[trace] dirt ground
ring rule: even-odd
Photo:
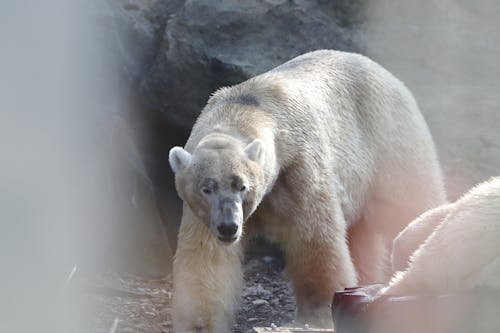
[[[170,277],[162,279],[153,279],[130,275],[118,276],[114,274],[108,274],[97,277],[81,277],[75,278],[74,285],[75,296],[83,308],[78,312],[82,315],[77,319],[78,333],[150,333],[171,332],[171,308],[172,286]],[[290,322],[293,318],[295,304],[289,284],[283,271],[284,263],[275,257],[265,256],[247,259],[244,265],[245,279],[245,286],[243,290],[241,308],[237,316],[232,332],[237,333],[253,332],[252,328],[256,326],[269,326],[273,324],[279,326]]]

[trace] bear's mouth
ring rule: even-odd
[[[218,236],[217,238],[222,242],[228,244],[232,243],[237,240],[238,237],[236,236],[225,237],[223,236]]]

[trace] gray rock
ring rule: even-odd
[[[153,103],[160,108],[170,122],[189,130],[211,93],[219,87],[238,83],[250,77],[263,72],[291,58],[308,51],[323,48],[333,48],[343,50],[355,50],[356,48],[351,38],[351,28],[356,23],[355,14],[358,6],[356,2],[342,1],[333,3],[329,1],[239,1],[235,0],[223,1],[186,1],[183,7],[168,20],[159,51],[148,77],[143,81],[143,91]]]
[[[165,27],[166,21],[184,2],[179,0],[160,1],[152,0],[132,0],[126,1],[111,0],[97,3],[101,5],[95,9],[100,20],[100,27],[104,28],[100,35],[107,39],[103,42],[113,58],[127,84],[142,80],[149,70],[159,50],[162,33]]]
[[[260,284],[256,285],[258,286],[251,286],[244,289],[243,293],[243,297],[252,296],[256,296],[263,297],[267,298],[272,296],[272,292],[266,289]]]
[[[263,299],[257,299],[252,302],[252,303],[254,306],[258,306],[269,305],[268,301],[267,301]]]
[[[262,256],[262,261],[265,263],[270,263],[272,262],[274,258],[270,256],[264,256],[263,258]]]

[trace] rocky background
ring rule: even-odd
[[[113,127],[118,137],[109,148],[109,153],[117,155],[112,165],[126,174],[120,181],[117,201],[124,218],[112,228],[114,234],[108,255],[119,269],[153,275],[168,272],[171,255],[176,245],[176,233],[180,219],[180,202],[175,193],[172,174],[168,165],[167,155],[170,147],[184,143],[195,119],[211,93],[221,86],[231,85],[263,72],[299,54],[316,49],[329,48],[363,53],[381,64],[405,82],[414,93],[428,122],[436,142],[442,162],[450,199],[454,199],[473,184],[499,173],[500,167],[500,80],[500,49],[496,40],[500,31],[499,22],[500,4],[494,0],[483,0],[473,4],[462,0],[394,1],[262,0],[240,1],[230,0],[183,1],[179,0],[110,0],[95,6],[96,26],[103,30],[102,41],[111,60],[108,64],[120,83],[116,98],[117,110]]]

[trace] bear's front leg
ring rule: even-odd
[[[174,261],[173,274],[174,291],[173,300],[173,326],[176,333],[194,332],[201,333],[222,333],[229,332],[232,325],[234,312],[238,306],[242,282],[242,268],[241,264],[242,248],[240,243],[225,245],[221,244],[217,241],[203,222],[197,218],[185,204],[179,233],[177,250]]]
[[[295,230],[293,238],[288,244],[286,252],[287,270],[293,285],[297,304],[296,323],[303,325],[308,324],[314,327],[329,328],[333,326],[331,315],[331,303],[335,291],[342,290],[346,287],[356,286],[357,280],[357,275],[349,253],[342,221],[335,221],[339,225],[334,224],[332,219],[322,220],[321,226],[314,221],[305,227],[303,222],[297,222],[302,224],[300,230]]]

